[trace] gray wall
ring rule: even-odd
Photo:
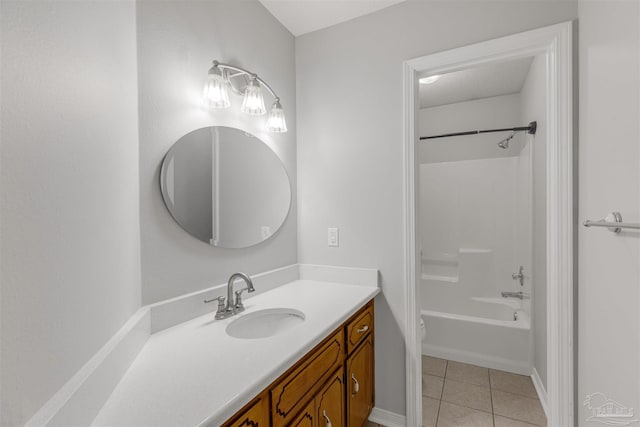
[[[140,201],[142,260],[142,302],[146,304],[225,282],[230,274],[240,270],[250,274],[297,262],[296,204],[294,199],[289,217],[280,232],[269,240],[251,248],[232,250],[212,247],[188,235],[174,222],[163,203],[159,187],[159,167],[166,151],[183,135],[197,128],[213,125],[223,125],[241,128],[263,139],[280,156],[292,180],[292,190],[295,199],[296,155],[294,37],[257,1],[224,1],[174,1],[170,2],[140,1],[137,6],[140,118]],[[281,98],[288,120],[289,133],[271,134],[264,131],[266,116],[257,119],[240,112],[241,98],[231,93],[231,109],[209,112],[200,107],[203,82],[213,59],[244,67],[257,73],[271,85]],[[265,101],[270,107],[271,98],[265,94]]]
[[[427,2],[409,1],[369,15],[297,38],[296,49],[298,100],[298,190],[299,262],[308,263],[378,267],[381,271],[383,296],[378,298],[376,328],[376,406],[398,413],[405,413],[405,388],[404,343],[400,326],[404,315],[403,271],[405,262],[403,257],[402,126],[402,60],[576,18],[577,4],[569,1]],[[327,226],[340,226],[340,248],[326,247]]]
[[[1,1],[1,78],[2,104],[0,112],[0,216],[1,348],[1,391],[0,424],[15,426],[25,423],[125,322],[140,305],[140,295],[137,91],[135,7],[134,2],[23,2]]]
[[[640,114],[640,5],[637,1],[625,2],[613,1],[605,2],[579,1],[580,92],[579,189],[579,220],[600,218],[613,210],[618,210],[626,221],[640,222],[640,130],[638,118]],[[579,254],[578,313],[579,318],[578,369],[577,421],[580,426],[593,426],[585,420],[591,413],[582,403],[588,394],[599,392],[627,407],[634,408],[635,419],[640,407],[640,291],[640,234],[630,230],[617,236],[605,230],[578,227]]]

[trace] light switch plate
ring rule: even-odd
[[[339,235],[338,228],[336,227],[329,227],[328,230],[328,246],[331,247],[338,247],[339,245]]]

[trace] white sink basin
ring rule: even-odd
[[[266,309],[247,314],[232,321],[226,328],[226,333],[232,337],[244,339],[253,339],[264,338],[276,335],[286,331],[305,321],[305,314],[295,309],[287,308],[274,308],[272,309]]]

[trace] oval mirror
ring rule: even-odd
[[[241,248],[251,246],[266,240],[282,226],[288,214],[291,201],[291,190],[288,175],[278,156],[260,139],[239,129],[221,126],[214,126],[195,130],[181,137],[169,150],[163,161],[160,175],[162,196],[169,211],[178,224],[192,236],[214,246],[228,248]]]

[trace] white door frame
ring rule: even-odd
[[[419,250],[416,238],[417,189],[416,178],[418,157],[416,153],[418,139],[416,115],[418,109],[417,88],[417,73],[441,74],[496,61],[501,61],[536,55],[545,55],[547,60],[546,72],[547,90],[546,116],[547,170],[547,370],[548,426],[574,426],[574,407],[573,262],[573,117],[572,22],[567,22],[409,60],[403,63],[404,85],[404,190],[405,232],[405,281],[406,400],[407,426],[420,426],[422,414],[421,393],[421,347],[416,279],[419,275]]]

